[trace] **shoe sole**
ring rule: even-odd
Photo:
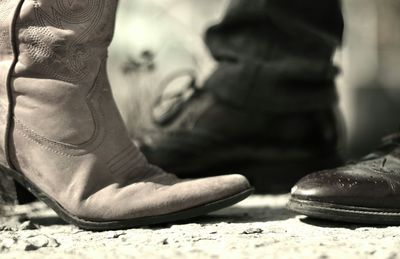
[[[341,222],[374,225],[400,225],[400,210],[390,209],[374,208],[350,206],[327,203],[298,199],[292,197],[287,204],[288,209],[307,216],[313,218],[328,220],[337,222]]]
[[[56,201],[43,192],[33,183],[23,175],[16,171],[0,165],[0,171],[11,177],[33,194],[36,197],[47,205],[57,213],[59,217],[66,222],[77,226],[83,229],[94,231],[117,230],[168,223],[176,222],[201,216],[209,213],[235,204],[243,200],[249,196],[254,192],[254,188],[250,188],[227,198],[212,202],[188,209],[165,215],[153,216],[116,221],[94,221],[83,219],[71,214],[67,211]]]

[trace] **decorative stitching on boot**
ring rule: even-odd
[[[39,50],[35,51],[29,50],[33,60],[43,65],[45,70],[54,78],[60,80],[74,83],[82,81],[87,75],[88,71],[87,61],[91,56],[91,49],[84,41],[98,27],[105,8],[105,0],[86,0],[86,7],[78,10],[72,8],[75,3],[81,4],[81,1],[71,0],[67,2],[64,0],[56,0],[56,7],[52,6],[49,13],[42,9],[39,1],[35,1],[35,10],[36,24],[32,26],[28,32],[30,34],[35,31],[41,32],[40,28],[44,28],[50,25],[60,29],[64,29],[63,23],[70,24],[82,24],[89,23],[87,27],[71,42],[62,42],[55,48],[47,48],[43,54],[47,54],[51,53],[51,57],[57,57],[45,60],[49,63],[42,63],[45,61],[40,58]],[[59,69],[59,66],[53,62],[61,61],[63,69]],[[49,35],[48,31],[43,35]],[[36,40],[36,43],[41,41],[42,40]],[[42,52],[45,49],[41,48]]]
[[[76,157],[81,156],[88,153],[89,152],[87,152],[80,154],[72,155],[74,154],[68,154],[62,151],[51,148],[50,147],[43,144],[39,141],[30,137],[30,136],[23,131],[16,127],[15,130],[18,132],[27,139],[33,143],[37,144],[44,149],[51,152],[61,155],[69,157]]]
[[[133,150],[133,146],[131,145],[128,146],[122,149],[122,151],[118,154],[117,154],[106,163],[111,167],[114,167],[116,165],[122,160],[124,159],[126,155],[130,155],[128,154]]]
[[[107,163],[108,166],[111,172],[116,175],[119,175],[135,167],[136,164],[142,164],[146,162],[146,161],[143,155],[137,150],[136,151],[134,147],[131,143],[127,148],[123,149],[120,153],[116,155],[111,159]]]
[[[81,67],[75,65],[79,63],[83,64],[84,62],[78,62],[73,59],[69,59],[70,55],[74,58],[85,60],[85,57],[82,57],[83,52],[76,53],[72,50],[82,49],[82,41],[88,37],[97,27],[101,19],[105,5],[105,0],[87,0],[87,7],[78,13],[77,10],[70,10],[76,0],[68,1],[69,8],[65,6],[65,0],[56,0],[57,8],[52,7],[51,15],[47,14],[41,7],[35,9],[37,23],[43,26],[50,24],[60,29],[64,29],[62,23],[65,22],[71,24],[83,24],[87,22],[90,22],[89,26],[82,32],[75,39],[66,49],[67,56],[62,57],[69,63],[71,68],[77,73],[84,77],[87,75],[83,72]]]
[[[95,151],[103,142],[106,134],[104,129],[101,134],[95,134],[96,136],[101,135],[101,138],[94,138],[92,142],[81,145],[73,145],[54,141],[40,135],[25,125],[19,120],[16,118],[14,118],[15,125],[15,129],[19,132],[25,137],[37,144],[43,147],[47,150],[58,154],[70,156],[72,157],[77,156],[81,156]],[[88,149],[87,146],[95,143],[92,149]],[[54,146],[52,148],[48,146]]]
[[[28,45],[28,52],[33,61],[37,63],[42,63],[48,60],[56,58],[55,54],[49,46],[55,43],[56,39],[52,32],[46,27],[29,26],[26,30],[26,32],[29,44]],[[49,41],[51,43],[46,43],[45,41]]]
[[[128,172],[129,171],[136,171],[134,170],[142,166],[146,163],[143,156],[138,152],[140,151],[135,151],[136,155],[132,155],[130,156],[126,159],[124,161],[119,167],[112,169],[110,169],[113,174],[118,175],[122,175]]]

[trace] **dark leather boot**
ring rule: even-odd
[[[294,183],[306,174],[315,170],[339,165],[341,161],[337,150],[339,137],[335,108],[313,110],[305,112],[267,113],[235,106],[218,98],[210,91],[202,90],[196,87],[193,80],[188,88],[175,94],[170,94],[168,89],[155,105],[153,113],[156,130],[151,132],[145,132],[139,140],[141,148],[148,160],[166,170],[174,172],[181,177],[197,178],[225,172],[242,172],[256,188],[256,192],[289,192]]]
[[[326,170],[311,174],[305,177],[298,182],[293,189],[290,201],[288,207],[295,211],[308,216],[318,218],[355,223],[370,224],[400,224],[400,134],[386,138],[382,147],[357,162],[351,163],[346,166],[330,170]]]
[[[107,49],[112,38],[117,0],[5,0],[0,3],[0,173],[12,177],[52,208],[66,221],[86,229],[99,230],[115,229],[169,222],[196,216],[236,203],[249,195],[252,191],[246,179],[241,174],[194,180],[182,180],[150,164],[131,141],[112,97],[106,69]]]

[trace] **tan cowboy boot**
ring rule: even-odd
[[[181,180],[148,163],[129,138],[113,99],[106,73],[107,48],[112,38],[117,0],[0,0],[0,126],[0,150],[1,172],[14,178],[52,208],[66,221],[87,229],[97,230],[116,229],[180,220],[204,214],[217,209],[231,205],[247,197],[252,191],[246,179],[240,174],[195,180]]]

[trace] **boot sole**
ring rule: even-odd
[[[23,175],[16,171],[0,165],[0,171],[11,177],[19,183],[29,191],[36,197],[47,205],[57,213],[59,217],[66,222],[77,226],[83,229],[94,231],[117,230],[160,224],[180,221],[204,215],[209,213],[235,204],[243,200],[249,196],[254,192],[254,188],[250,188],[227,198],[212,202],[192,208],[165,215],[153,216],[116,221],[94,221],[83,219],[71,214],[67,211],[56,201],[43,192],[33,183]]]
[[[288,209],[312,218],[322,219],[331,221],[361,224],[376,225],[400,225],[400,210],[392,209],[373,208],[350,206],[327,203],[306,200],[298,199],[292,197],[287,204]]]

